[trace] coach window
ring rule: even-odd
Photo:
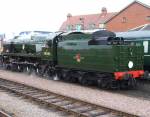
[[[148,41],[143,41],[144,51],[144,53],[148,53]]]
[[[136,42],[137,47],[138,46],[141,46],[143,44],[140,42]]]

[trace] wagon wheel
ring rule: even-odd
[[[90,73],[84,73],[86,74],[82,74],[84,75],[79,78],[79,83],[85,86],[89,86],[93,84],[92,80],[89,79],[92,77]]]
[[[22,72],[23,71],[23,67],[21,65],[17,65],[17,70],[18,72]]]
[[[109,80],[106,78],[102,78],[98,80],[98,87],[104,89],[110,89],[111,86]]]
[[[7,65],[7,67],[6,67],[8,70],[17,71],[17,64],[13,64],[13,62],[11,65]]]
[[[129,88],[128,81],[129,80],[123,80],[121,81],[120,82],[120,89],[128,89]]]
[[[135,89],[137,87],[137,83],[135,78],[130,78],[128,82],[128,87],[133,89],[134,87]]]
[[[6,69],[8,70],[12,70],[12,67],[10,65],[6,65]]]
[[[65,71],[61,69],[57,69],[56,72],[57,75],[60,80],[63,80],[66,75],[66,72]]]
[[[110,85],[110,89],[117,90],[115,89],[120,89],[120,87],[118,81],[117,81],[113,79],[109,81],[111,82],[109,83]]]
[[[42,69],[39,67],[37,67],[36,70],[36,75],[41,76],[43,76]]]
[[[71,74],[70,76],[70,71],[64,71],[66,72],[62,73],[63,80],[67,82],[70,82]]]
[[[28,74],[32,73],[31,72],[30,68],[27,64],[24,68],[23,72]]]
[[[126,80],[121,80],[120,83],[120,87],[121,89],[125,89],[136,88],[137,84],[136,80],[130,75],[126,75],[125,78],[126,76]]]
[[[57,76],[55,68],[50,66],[46,66],[44,69],[43,73],[44,75],[45,76],[49,79],[53,80],[55,76],[56,77]]]
[[[65,80],[65,78],[67,74],[68,71],[64,70],[59,71],[61,72],[58,71],[58,76],[61,78],[59,79]]]
[[[73,83],[77,83],[78,82],[78,78],[79,74],[77,71],[71,71],[68,73],[69,81],[69,82]]]
[[[36,74],[39,76],[43,76],[44,72],[43,68],[44,69],[43,67],[42,69],[42,65],[41,67],[40,65],[36,67]]]

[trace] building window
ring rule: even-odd
[[[73,30],[73,25],[68,25],[67,27],[67,31],[69,31]]]
[[[81,24],[77,24],[76,26],[76,30],[79,31],[82,29],[82,25]]]
[[[126,23],[127,22],[127,18],[125,17],[122,18],[122,23]]]
[[[147,16],[146,18],[149,22],[150,20],[150,16]]]
[[[105,28],[105,24],[101,24],[100,22],[99,27],[100,28],[104,29]]]
[[[93,24],[89,24],[89,29],[95,29],[95,24],[91,23]]]

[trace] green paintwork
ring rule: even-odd
[[[122,32],[116,33],[117,36],[122,37],[124,38],[125,42],[127,42],[133,45],[133,44],[136,45],[143,45],[144,46],[144,50],[146,49],[149,51],[146,52],[145,50],[144,53],[144,66],[149,67],[150,67],[150,32],[148,31],[131,31],[127,32]],[[145,46],[144,43],[145,42],[147,41],[148,42],[148,46]]]
[[[3,56],[7,56],[18,57],[25,57],[28,58],[26,57],[37,58],[41,58],[41,54],[33,54],[19,53],[2,53]]]
[[[13,44],[13,48],[15,53],[36,53],[36,49],[35,45],[29,44]],[[10,51],[11,47],[11,44],[8,44],[4,45],[4,52]]]
[[[130,40],[130,37],[127,41],[126,39],[124,40],[129,42],[127,43],[130,43],[132,45],[139,45],[144,46],[143,52],[144,54],[144,66],[150,66],[150,37],[149,39],[147,38],[137,38],[136,40],[136,37],[133,41],[132,37]],[[147,42],[148,43],[148,47],[147,48],[144,44],[144,42]],[[146,52],[145,49],[149,50]]]
[[[29,44],[25,44],[24,52],[25,51],[27,53],[36,53],[36,46],[34,45]]]
[[[73,68],[75,68],[85,70],[93,70],[106,72],[125,71],[135,70],[139,70],[143,69],[143,47],[141,46],[121,45],[88,45],[88,40],[69,40],[67,41],[59,42],[58,49],[58,65],[62,67]],[[129,61],[133,61],[134,65],[132,69],[129,69],[128,64]],[[77,60],[79,53],[80,55],[80,60]],[[132,55],[130,54],[132,51]]]
[[[142,70],[143,68],[144,57],[142,56],[144,55],[143,50],[143,46],[138,46],[132,45],[134,46],[128,45],[123,45],[125,46],[121,45],[123,46],[114,46],[113,49],[114,55],[115,71],[125,71],[138,70]],[[129,61],[132,61],[133,63],[133,68],[129,69],[128,65]]]
[[[52,60],[52,52],[50,51],[53,51],[49,48],[47,48],[43,47],[42,50],[42,52],[40,53],[33,53],[35,52],[31,53],[2,53],[3,56],[13,56],[16,57],[14,56],[21,57],[28,57],[37,58],[45,60]]]
[[[20,44],[13,44],[13,47],[14,51],[18,53],[19,51],[20,53],[22,49],[22,45]],[[10,51],[12,44],[5,44],[3,47],[3,51],[6,52],[10,52]]]
[[[22,45],[24,44],[15,44],[13,45],[14,49],[14,52],[9,53],[11,52],[7,51],[9,52],[6,51],[10,49],[10,44],[6,44],[8,45],[4,45],[4,51],[2,53],[3,56],[7,56],[18,57],[26,57],[26,58],[28,57],[33,58],[37,58],[43,60],[47,60],[49,61],[50,60],[51,62],[52,58],[52,49],[51,49],[48,47],[43,47],[41,52],[36,52],[36,48],[35,45],[28,44]]]

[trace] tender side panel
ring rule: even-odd
[[[58,65],[62,67],[73,68],[81,69],[86,70],[93,70],[107,72],[113,72],[113,64],[112,46],[102,45],[103,46],[95,45],[88,45],[88,43],[83,41],[64,41],[66,42],[61,42],[59,43],[58,52]]]
[[[114,67],[115,71],[130,71],[139,70],[143,70],[143,60],[144,62],[143,58],[144,60],[143,55],[144,57],[143,50],[143,46],[133,46],[127,45],[123,46],[123,45],[121,46],[113,46],[114,58],[114,64],[115,62]]]

